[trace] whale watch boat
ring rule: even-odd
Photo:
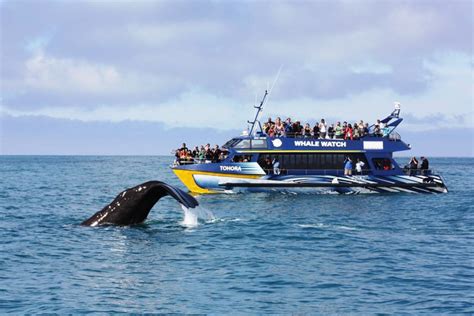
[[[246,191],[261,192],[289,192],[338,193],[342,194],[403,192],[420,193],[446,193],[447,189],[442,177],[430,169],[411,169],[399,166],[393,158],[393,152],[410,150],[410,145],[406,144],[394,130],[403,120],[400,116],[400,107],[397,103],[394,111],[380,122],[384,125],[383,133],[374,133],[375,125],[369,126],[369,133],[358,139],[320,139],[311,137],[295,136],[270,137],[264,133],[259,118],[267,95],[267,91],[257,108],[254,121],[249,121],[249,131],[238,137],[233,138],[222,146],[226,154],[219,161],[193,160],[184,162],[176,161],[171,167],[175,174],[192,193],[230,193]],[[353,162],[363,162],[363,167],[349,175],[345,168],[348,158]]]

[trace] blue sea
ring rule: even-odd
[[[73,314],[85,312],[255,314],[269,313],[328,314],[474,314],[474,158],[431,158],[431,165],[445,177],[449,194],[429,195],[408,194],[332,195],[249,194],[197,196],[202,208],[216,217],[211,220],[202,219],[196,227],[183,225],[184,214],[179,204],[167,196],[156,204],[145,224],[132,227],[83,227],[78,224],[112,201],[120,191],[151,179],[164,181],[184,188],[168,167],[172,157],[36,156],[0,156],[0,313],[48,313]]]

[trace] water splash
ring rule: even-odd
[[[216,218],[214,214],[209,210],[201,206],[199,206],[195,208],[188,208],[183,205],[181,205],[183,212],[184,217],[182,222],[180,224],[186,227],[194,227],[198,226],[199,222],[199,219],[206,221],[215,221]]]

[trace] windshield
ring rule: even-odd
[[[236,138],[232,139],[226,142],[222,147],[225,148],[231,148],[233,147],[241,141],[241,139],[237,139]]]

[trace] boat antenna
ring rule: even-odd
[[[250,136],[253,135],[254,127],[255,129],[255,124],[257,124],[262,132],[262,128],[260,122],[258,118],[260,114],[263,110],[263,106],[266,100],[268,103],[269,96],[279,78],[281,71],[283,67],[283,64],[280,66],[275,78],[270,88],[266,90],[265,91],[264,95],[259,105],[253,107],[257,109],[257,111],[255,117],[253,121],[248,121],[249,124],[251,124],[251,128],[249,134]]]
[[[255,117],[253,121],[248,121],[249,124],[251,124],[250,132],[249,133],[250,136],[253,135],[254,127],[255,129],[255,124],[258,124],[260,128],[261,131],[262,129],[261,125],[258,119],[260,113],[263,109],[263,105],[266,99],[268,94],[268,90],[265,90],[264,96],[263,97],[259,105],[253,107],[257,109],[255,116]]]
[[[278,80],[283,67],[283,64],[281,64],[278,71],[272,84],[269,90],[269,93],[268,94],[270,95],[275,85]],[[268,103],[268,98],[267,101]]]

